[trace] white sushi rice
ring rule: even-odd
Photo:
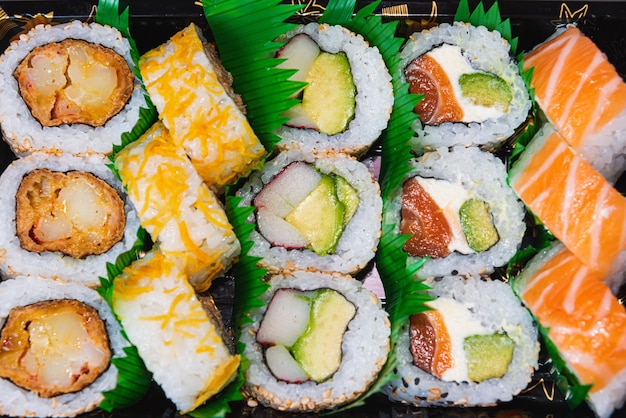
[[[124,58],[132,70],[134,65],[130,53],[130,44],[117,29],[95,23],[86,24],[77,20],[67,23],[53,26],[49,25],[38,25],[11,44],[0,58],[0,123],[4,139],[18,156],[23,156],[35,150],[62,151],[71,153],[96,152],[109,154],[112,150],[112,144],[121,142],[120,137],[122,133],[131,131],[138,119],[140,107],[145,107],[145,94],[138,79],[136,77],[134,91],[124,109],[102,126],[94,127],[83,124],[67,124],[54,127],[43,127],[31,114],[20,94],[18,85],[13,73],[22,60],[36,47],[70,38],[83,40],[112,49]]]
[[[527,386],[537,365],[540,346],[536,328],[530,315],[517,298],[508,284],[497,280],[485,280],[475,276],[465,278],[457,276],[448,276],[427,282],[432,287],[431,296],[451,298],[463,304],[483,327],[492,332],[505,332],[516,344],[511,362],[504,377],[487,379],[479,383],[473,382],[444,382],[414,365],[412,355],[409,349],[409,332],[407,323],[400,334],[395,351],[398,361],[397,371],[398,377],[382,389],[391,400],[418,406],[487,406],[510,400]]]
[[[390,326],[386,313],[377,297],[357,281],[348,276],[335,274],[298,271],[288,275],[276,275],[270,280],[271,287],[261,298],[267,304],[277,289],[286,288],[309,290],[328,288],[336,290],[357,307],[355,317],[349,322],[342,344],[342,360],[339,368],[332,377],[321,383],[310,381],[302,383],[290,383],[277,380],[270,371],[264,361],[263,349],[255,340],[257,331],[264,314],[266,307],[256,309],[249,315],[253,322],[243,327],[240,341],[246,345],[244,354],[251,362],[245,373],[246,381],[243,388],[245,394],[261,404],[283,411],[316,412],[348,403],[359,397],[376,379],[387,358],[389,347]]]
[[[387,126],[394,100],[390,74],[380,53],[377,48],[368,44],[361,35],[356,34],[340,26],[333,26],[325,24],[310,23],[298,27],[286,34],[286,40],[300,33],[304,33],[311,37],[319,46],[321,50],[331,53],[344,52],[347,56],[356,90],[355,115],[344,132],[333,135],[327,135],[315,130],[295,128],[284,125],[275,132],[282,139],[277,145],[281,149],[297,147],[309,151],[326,151],[330,150],[357,155],[366,151],[376,140]]]
[[[473,274],[490,274],[498,267],[502,266],[508,262],[518,250],[526,230],[524,206],[507,184],[507,176],[505,164],[492,154],[473,147],[456,146],[450,149],[443,147],[434,152],[429,152],[411,162],[412,169],[405,179],[417,177],[440,179],[459,183],[469,192],[469,198],[476,197],[488,203],[495,227],[499,236],[499,241],[485,252],[465,254],[454,252],[443,258],[429,258],[417,273],[417,277],[422,279],[433,276],[439,276]],[[396,225],[395,232],[400,233],[402,187],[398,189],[393,196],[389,211],[385,213],[386,220]],[[420,258],[409,256],[408,262],[416,262]]]
[[[318,155],[295,149],[282,152],[266,163],[263,169],[252,174],[247,183],[238,190],[237,194],[242,197],[241,206],[252,206],[254,198],[273,178],[292,162],[303,161],[312,164],[323,173],[341,176],[357,191],[360,202],[357,210],[346,227],[333,254],[319,255],[309,249],[290,249],[272,245],[257,229],[253,230],[249,237],[253,244],[248,255],[262,257],[260,264],[272,272],[279,272],[296,269],[315,269],[321,271],[353,274],[364,268],[374,257],[381,234],[382,204],[379,186],[365,165],[351,157],[344,155]],[[256,215],[252,212],[247,221],[252,224],[256,224]]]
[[[516,63],[510,55],[510,44],[496,31],[490,31],[482,26],[475,27],[463,22],[454,22],[453,24],[443,23],[434,28],[412,34],[400,52],[401,61],[398,67],[401,74],[396,75],[405,82],[404,69],[416,58],[443,44],[458,46],[475,69],[494,74],[503,79],[512,89],[513,97],[507,112],[494,119],[488,119],[481,123],[474,122],[468,123],[445,122],[438,125],[424,125],[418,118],[414,124],[415,135],[410,142],[412,146],[418,153],[436,149],[442,146],[467,145],[483,145],[487,147],[495,147],[514,134],[515,130],[526,121],[531,105],[529,95]]]
[[[26,276],[56,278],[66,281],[80,283],[87,286],[99,286],[99,277],[107,277],[106,263],[115,263],[117,256],[131,249],[137,239],[137,233],[140,224],[135,210],[120,182],[106,165],[109,161],[101,154],[95,154],[78,156],[66,154],[53,155],[42,152],[36,152],[28,156],[14,161],[0,176],[0,242],[0,272],[7,277]],[[124,209],[126,222],[123,239],[105,253],[98,255],[91,255],[78,259],[56,252],[47,252],[37,253],[23,249],[16,234],[16,194],[23,177],[36,168],[44,168],[58,172],[81,171],[90,173],[112,186],[118,193],[125,205]]]
[[[183,271],[177,268],[174,261],[153,249],[144,257],[125,269],[114,281],[113,298],[113,307],[129,339],[136,347],[148,370],[152,372],[154,379],[181,413],[189,412],[213,395],[235,377],[239,363],[239,357],[231,354],[228,347],[220,336],[217,326],[207,314]]]
[[[96,291],[81,285],[73,283],[63,283],[57,280],[28,277],[20,277],[5,281],[0,284],[0,329],[4,326],[10,311],[17,306],[26,306],[37,302],[61,299],[74,299],[82,302],[96,309],[107,330],[112,357],[121,357],[125,356],[123,349],[129,345],[122,335],[120,326],[107,303],[100,297]],[[107,370],[90,385],[79,392],[60,395],[50,398],[42,398],[33,392],[17,386],[7,379],[0,379],[0,414],[11,416],[65,416],[70,417],[95,409],[104,399],[103,392],[112,390],[117,386],[118,370],[112,363]]]

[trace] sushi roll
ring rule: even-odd
[[[251,169],[257,166],[265,155],[265,150],[245,117],[241,100],[232,90],[230,76],[221,65],[216,53],[206,41],[198,27],[193,23],[176,34],[166,43],[145,53],[140,59],[139,66],[145,86],[159,113],[159,118],[171,133],[172,140],[186,152],[203,180],[218,192],[227,185],[233,183],[241,176],[247,175]]]
[[[106,276],[106,263],[114,263],[119,255],[131,249],[136,242],[139,225],[137,214],[121,183],[106,165],[109,161],[103,154],[79,155],[66,154],[52,155],[42,152],[36,152],[15,161],[0,175],[0,207],[3,214],[0,218],[0,270],[7,278],[18,275],[57,278],[90,286],[98,285],[100,276]]]
[[[511,56],[509,43],[496,31],[490,31],[483,27],[455,21],[453,24],[443,23],[434,28],[412,34],[400,51],[399,78],[408,84],[409,92],[425,95],[415,108],[419,118],[414,125],[415,135],[410,143],[417,152],[430,151],[443,146],[476,145],[495,148],[512,135],[518,127],[524,123],[529,113],[531,103],[529,95],[516,63]]]
[[[146,107],[144,93],[139,81],[134,75],[130,44],[117,29],[95,23],[88,24],[78,21],[53,26],[39,25],[10,45],[0,58],[0,95],[2,102],[0,109],[0,122],[4,139],[18,156],[22,156],[36,150],[55,152],[62,151],[76,154],[87,152],[110,153],[114,142],[125,132],[131,131],[138,120],[140,107]]]
[[[270,288],[261,298],[267,305],[249,313],[252,323],[245,325],[241,331],[240,342],[245,344],[244,356],[251,361],[245,373],[244,393],[251,402],[283,411],[302,412],[317,412],[338,407],[353,401],[366,391],[377,378],[379,372],[386,361],[389,349],[390,325],[386,314],[376,296],[351,277],[335,274],[298,271],[289,274],[275,276],[270,279]]]
[[[21,277],[0,283],[0,340],[3,348],[0,352],[0,413],[4,416],[74,416],[94,409],[103,402],[105,392],[115,389],[118,379],[118,368],[110,360],[125,356],[123,349],[129,345],[122,335],[120,327],[109,306],[96,291],[75,283],[63,283],[57,280],[28,277]]]
[[[555,241],[552,245],[538,253],[513,281],[513,287],[542,328],[542,334],[555,368],[561,375],[560,380],[567,378],[570,386],[578,386],[578,396],[565,387],[560,387],[565,397],[572,402],[582,402],[581,394],[598,417],[608,417],[626,402],[626,310],[621,302],[599,276],[583,263],[561,243]]]
[[[526,230],[524,206],[508,186],[505,165],[494,155],[474,147],[467,148],[458,146],[451,149],[443,147],[434,152],[429,152],[410,162],[411,170],[405,178],[403,184],[392,196],[388,214],[390,222],[396,224],[396,233],[410,235],[404,246],[410,263],[428,257],[421,269],[417,271],[418,278],[423,279],[432,276],[475,274],[490,274],[498,267],[504,265],[513,257],[520,245]]]
[[[580,156],[550,124],[546,124],[534,137],[509,172],[509,182],[512,188],[529,209],[550,231],[559,240],[607,283],[616,292],[624,281],[623,268],[626,261],[626,224],[623,215],[626,211],[626,199],[605,178]]]
[[[378,49],[368,44],[362,37],[340,26],[313,23],[297,27],[284,36],[284,45],[277,52],[277,58],[286,59],[279,67],[298,70],[291,80],[306,82],[306,86],[294,96],[302,100],[283,115],[290,119],[276,131],[281,140],[277,145],[280,149],[298,148],[311,152],[332,151],[358,155],[364,153],[376,140],[387,126],[393,104],[393,92],[390,74]]]
[[[381,233],[382,202],[378,184],[366,166],[353,158],[343,155],[326,155],[312,154],[297,149],[281,152],[262,169],[253,173],[236,194],[242,197],[241,206],[255,206],[255,210],[247,220],[256,227],[249,236],[253,244],[249,251],[249,255],[262,258],[259,262],[262,267],[274,272],[279,272],[296,269],[305,269],[352,274],[364,268],[374,256]]]
[[[545,116],[568,142],[589,163],[613,184],[626,168],[626,84],[601,50],[576,27],[570,26],[559,30],[547,40],[525,55],[523,62],[526,69],[533,69],[531,83],[536,101]]]
[[[447,276],[428,281],[434,300],[426,303],[430,310],[412,315],[401,331],[395,351],[398,360],[397,377],[382,390],[391,400],[417,406],[486,406],[510,400],[527,386],[538,363],[539,345],[537,330],[530,315],[507,284],[500,281],[485,280],[478,277]]]
[[[137,211],[140,222],[164,254],[176,260],[181,269],[185,271],[192,285],[199,292],[208,289],[213,279],[222,275],[227,271],[239,255],[241,247],[225,213],[223,206],[216,196],[202,180],[182,148],[177,146],[172,140],[169,132],[161,122],[157,122],[137,140],[118,153],[114,165],[121,178],[129,197]]]
[[[136,347],[148,370],[152,371],[153,377],[181,413],[191,412],[227,385],[236,375],[240,361],[238,356],[231,353],[220,331],[222,325],[214,322],[201,303],[183,271],[178,268],[175,262],[156,250],[152,250],[146,256],[127,267],[113,280],[112,303],[113,309],[129,339]]]

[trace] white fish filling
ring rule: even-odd
[[[452,237],[451,241],[448,245],[448,249],[452,252],[456,251],[463,254],[475,253],[469,246],[462,229],[459,214],[460,209],[463,203],[469,199],[469,192],[460,184],[439,179],[416,177],[417,181],[436,203],[441,209],[452,231]]]
[[[472,67],[469,60],[463,53],[460,47],[443,43],[442,45],[431,50],[427,54],[437,62],[441,67],[450,80],[457,101],[463,112],[463,116],[460,122],[482,122],[489,119],[496,119],[505,113],[493,107],[477,105],[472,102],[463,96],[459,80],[462,74],[481,72]]]
[[[445,381],[457,381],[455,382],[469,381],[467,367],[467,361],[464,349],[464,339],[472,335],[484,335],[491,332],[485,327],[473,316],[468,307],[453,299],[441,297],[427,303],[427,305],[436,310],[441,314],[446,329],[450,337],[452,361],[452,366],[442,374],[441,379]]]

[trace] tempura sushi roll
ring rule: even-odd
[[[614,184],[626,167],[626,84],[604,53],[578,28],[570,26],[557,30],[551,37],[524,56],[524,68],[533,69],[531,83],[536,101],[543,113],[569,143],[588,162]]]
[[[298,150],[289,150],[279,154],[265,165],[263,169],[253,173],[237,193],[242,197],[241,205],[256,207],[247,222],[256,225],[249,237],[253,243],[248,255],[261,257],[260,265],[274,272],[298,269],[312,269],[350,274],[362,270],[374,256],[381,232],[382,201],[378,184],[366,166],[353,158],[345,155],[325,155],[313,154]]]
[[[283,68],[296,69],[296,74],[290,79],[308,83],[296,96],[302,101],[283,115],[290,120],[276,132],[281,139],[277,146],[282,149],[295,147],[308,151],[326,151],[331,150],[355,155],[365,153],[387,126],[393,104],[393,91],[389,72],[377,47],[368,44],[361,35],[356,34],[343,27],[324,24],[310,23],[298,27],[284,36],[285,45],[280,48],[276,57],[287,60],[279,65]]]
[[[586,161],[568,143],[550,124],[545,124],[528,145],[520,157],[513,165],[509,173],[509,183],[514,191],[545,227],[585,264],[598,274],[616,292],[624,281],[623,267],[626,260],[626,221],[623,215],[626,211],[626,198],[603,176]]]
[[[425,95],[415,108],[419,118],[414,125],[415,135],[411,143],[417,152],[433,150],[442,146],[467,145],[478,145],[494,148],[513,134],[526,119],[530,109],[529,95],[516,63],[511,56],[510,45],[498,32],[460,22],[443,23],[434,28],[412,34],[400,52],[399,77],[408,84],[410,93]]]
[[[145,105],[145,94],[138,79],[134,75],[130,44],[117,29],[95,23],[88,24],[78,21],[53,26],[38,25],[9,46],[0,59],[0,95],[2,102],[0,109],[0,122],[4,139],[16,154],[23,155],[36,150],[59,151],[74,153],[92,152],[107,153],[112,152],[112,144],[119,140],[122,133],[131,131],[138,120],[140,107]]]
[[[101,154],[95,154],[78,156],[66,154],[52,155],[42,152],[37,152],[15,161],[0,175],[0,270],[5,275],[11,277],[22,275],[47,277],[82,283],[88,286],[98,286],[100,276],[106,277],[106,263],[113,263],[120,254],[131,249],[136,242],[139,223],[136,212],[121,183],[106,165],[110,161]]]
[[[208,289],[212,280],[226,272],[240,253],[240,245],[234,233],[221,203],[201,178],[183,150],[172,141],[170,134],[161,122],[157,122],[142,137],[125,148],[116,156],[115,165],[130,198],[136,208],[141,224],[151,236],[163,253],[177,261],[180,268],[184,270],[195,289],[200,292]]]
[[[626,311],[622,303],[603,282],[603,278],[595,273],[562,244],[555,241],[552,245],[538,253],[512,282],[515,290],[541,326],[544,341],[554,365],[554,371],[559,371],[561,381],[567,379],[568,385],[578,387],[570,392],[571,388],[561,385],[560,389],[574,408],[585,399],[598,417],[610,417],[613,411],[622,407],[626,399]]]
[[[283,411],[304,412],[315,412],[335,408],[353,401],[366,391],[377,378],[379,372],[386,361],[389,349],[389,320],[377,297],[353,278],[337,274],[297,271],[287,275],[279,275],[271,278],[269,290],[261,297],[267,305],[249,313],[252,323],[242,327],[240,340],[245,346],[244,354],[251,362],[245,373],[244,394],[250,399],[263,405]]]
[[[396,345],[395,354],[398,360],[397,377],[382,390],[391,400],[418,406],[486,406],[510,400],[527,386],[538,363],[539,345],[537,330],[530,315],[517,298],[508,284],[500,281],[482,279],[477,276],[448,276],[426,282],[433,288],[428,293],[436,299],[425,303],[431,309],[411,316],[409,322],[403,327]]]
[[[258,165],[265,154],[265,150],[243,113],[241,99],[232,91],[230,75],[222,67],[212,46],[208,45],[199,28],[195,24],[191,24],[170,38],[168,42],[146,53],[141,57],[139,65],[145,86],[159,113],[159,117],[171,133],[172,140],[185,150],[197,171],[206,183],[218,190],[232,183]]]
[[[183,271],[178,269],[175,263],[157,250],[152,250],[144,257],[123,270],[113,281],[113,308],[129,339],[136,347],[148,370],[152,372],[154,379],[181,413],[192,411],[218,392],[235,377],[239,364],[239,355],[232,355],[221,335],[222,324],[215,324],[208,315]]]
[[[522,241],[526,228],[524,207],[515,194],[508,186],[505,164],[494,155],[474,147],[457,146],[451,149],[444,147],[434,152],[429,152],[410,162],[412,168],[405,178],[402,186],[394,192],[389,209],[389,220],[395,224],[397,233],[410,235],[403,248],[409,256],[409,262],[428,257],[422,268],[417,271],[418,277],[476,274],[490,274],[497,267],[504,265],[513,257]]]
[[[56,280],[27,277],[21,277],[0,283],[0,342],[3,348],[0,352],[0,414],[7,416],[73,416],[93,410],[103,401],[105,392],[115,389],[119,372],[110,359],[126,356],[122,350],[130,344],[122,336],[120,327],[107,302],[100,297],[96,291],[78,284],[64,283]]]

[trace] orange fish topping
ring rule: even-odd
[[[403,188],[400,230],[402,234],[411,234],[403,249],[412,256],[420,256],[445,257],[450,253],[448,246],[452,238],[452,231],[441,209],[429,194],[425,191],[416,178],[411,178],[405,182]]]
[[[415,111],[419,116],[421,121],[426,124],[435,125],[445,122],[453,122],[460,121],[463,116],[463,111],[456,99],[452,85],[446,73],[436,60],[427,54],[424,54],[413,61],[408,65],[405,71],[405,76],[409,84],[409,93],[424,95],[423,99],[416,105]]]

